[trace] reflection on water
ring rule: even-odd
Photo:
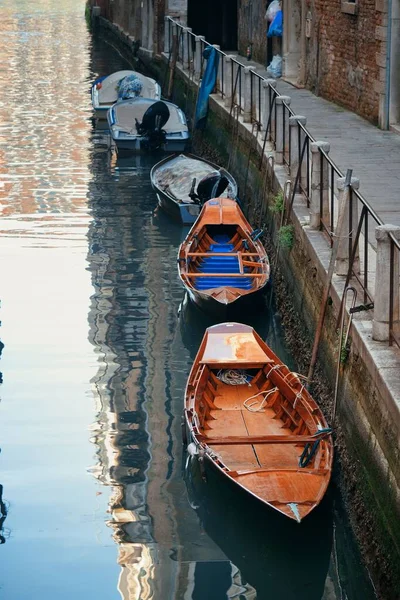
[[[0,173],[2,284],[4,335],[8,348],[1,361],[5,375],[2,393],[2,480],[10,505],[6,505],[0,485],[1,591],[8,600],[80,600],[85,598],[134,600],[303,599],[344,599],[331,547],[351,547],[347,535],[333,536],[332,509],[327,501],[314,518],[297,529],[268,520],[262,508],[234,494],[218,480],[201,483],[194,463],[187,466],[181,443],[181,419],[186,378],[205,329],[212,322],[185,301],[176,268],[177,249],[186,232],[157,209],[148,174],[155,158],[147,156],[118,161],[110,151],[107,133],[92,127],[89,90],[94,77],[129,66],[113,49],[96,39],[92,42],[84,22],[84,0],[5,1],[0,8],[0,44],[3,54],[0,142]],[[279,321],[262,314],[249,321],[289,365],[291,361],[285,350]],[[353,549],[346,565],[346,597],[369,599],[371,595]]]
[[[3,498],[3,487],[0,483],[0,544],[5,544],[6,540],[9,535],[9,531],[5,529],[4,524],[5,521],[7,516],[7,507],[4,499]]]

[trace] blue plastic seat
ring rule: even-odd
[[[220,277],[204,277],[196,279],[195,287],[199,290],[203,290],[221,287],[234,287],[247,290],[252,288],[252,283],[250,278],[244,277],[235,277],[234,275],[240,273],[239,262],[237,255],[229,256],[221,256],[220,253],[224,253],[233,252],[234,248],[229,242],[229,237],[223,233],[219,235],[215,235],[213,239],[216,243],[210,245],[209,251],[217,254],[216,255],[207,257],[201,261],[199,268],[199,272],[204,273],[214,273],[225,274]]]

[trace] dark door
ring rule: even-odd
[[[206,39],[209,43],[220,45],[222,50],[229,50],[233,51],[237,50],[238,19],[237,18],[238,11],[237,0],[204,0],[200,2],[197,0],[188,0],[188,26],[192,28],[193,32],[198,35],[204,35]]]

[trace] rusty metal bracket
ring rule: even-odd
[[[374,307],[374,303],[372,302],[370,303],[364,304],[354,307],[350,308],[349,313],[350,311],[350,314],[356,313],[364,311],[372,310]]]

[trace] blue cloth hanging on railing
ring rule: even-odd
[[[279,10],[276,14],[268,29],[267,36],[268,37],[274,37],[272,36],[282,37],[283,25],[282,10]]]
[[[213,46],[209,46],[203,51],[203,56],[207,61],[207,65],[202,80],[198,96],[195,115],[195,127],[201,129],[205,127],[206,119],[208,112],[209,95],[213,92],[216,82],[218,70],[219,58],[219,54]]]

